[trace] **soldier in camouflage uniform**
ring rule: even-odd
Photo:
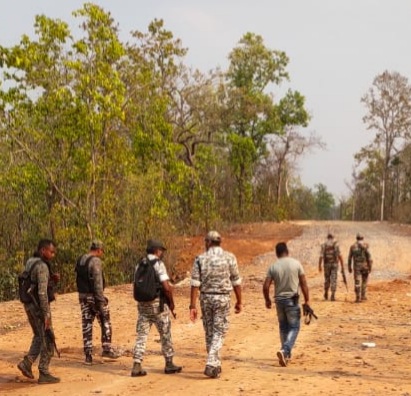
[[[229,325],[228,317],[230,313],[230,292],[234,289],[236,298],[235,313],[240,313],[242,308],[241,293],[241,279],[239,273],[236,257],[232,254],[223,250],[220,246],[221,242],[221,235],[216,231],[210,231],[205,238],[205,242],[206,252],[195,258],[191,276],[191,291],[190,318],[193,322],[198,318],[197,305],[198,292],[200,292],[200,304],[201,308],[203,325],[205,332],[206,349],[208,354],[204,374],[211,378],[218,378],[221,373],[221,364],[220,353]]]
[[[338,266],[338,261],[341,266],[341,272],[344,273],[344,266],[343,261],[337,241],[334,238],[333,234],[329,233],[327,236],[327,240],[321,246],[321,250],[319,260],[319,272],[322,272],[322,264],[324,261],[324,299],[328,301],[328,292],[331,287],[331,301],[335,301],[335,294],[337,286]]]
[[[54,300],[54,284],[59,278],[58,274],[52,274],[50,268],[50,262],[54,257],[56,253],[55,245],[51,240],[45,239],[39,241],[37,250],[32,257],[28,259],[25,268],[28,272],[32,267],[31,274],[32,290],[33,302],[23,304],[33,333],[32,342],[29,351],[22,361],[19,362],[17,366],[24,376],[34,380],[32,365],[40,355],[40,360],[38,365],[39,373],[38,383],[42,384],[59,383],[60,379],[51,375],[49,371],[49,366],[54,350],[53,344],[45,334],[45,330],[52,329],[50,302]]]
[[[348,259],[348,268],[350,273],[352,273],[352,263],[354,267],[354,276],[355,288],[356,302],[359,303],[362,301],[367,300],[367,291],[368,277],[371,272],[372,268],[372,260],[368,244],[363,241],[364,238],[362,234],[358,233],[356,237],[356,242],[350,247]]]
[[[108,300],[104,295],[104,291],[105,283],[101,259],[104,253],[104,247],[102,241],[96,240],[92,242],[89,252],[78,259],[76,266],[76,282],[81,310],[82,322],[82,330],[85,359],[85,365],[92,365],[93,335],[93,322],[96,317],[101,329],[102,357],[112,359],[116,359],[121,356],[112,348],[112,330]]]
[[[143,356],[144,356],[148,334],[153,323],[156,327],[161,338],[161,350],[165,360],[165,366],[164,370],[165,374],[172,374],[182,372],[182,366],[175,365],[173,362],[174,351],[171,334],[171,326],[170,313],[174,313],[174,301],[171,287],[169,283],[169,277],[164,263],[162,258],[166,249],[161,241],[155,240],[149,240],[147,243],[147,255],[146,259],[152,263],[158,280],[165,296],[165,302],[160,301],[160,296],[151,301],[143,302],[138,302],[138,318],[136,327],[137,337],[133,352],[133,367],[131,373],[132,377],[144,376],[148,374],[142,367]],[[136,265],[135,272],[137,272],[140,264]]]

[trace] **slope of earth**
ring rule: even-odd
[[[110,300],[114,342],[123,352],[123,356],[115,362],[105,362],[100,357],[98,326],[94,326],[95,364],[90,367],[83,365],[79,307],[76,293],[61,295],[52,308],[55,331],[62,354],[61,358],[53,358],[51,371],[62,378],[61,384],[41,386],[21,376],[15,366],[30,343],[31,331],[27,325],[22,307],[18,302],[0,303],[0,393],[10,395],[119,395],[137,393],[148,395],[314,395],[392,395],[411,396],[411,369],[409,358],[411,352],[410,313],[411,291],[409,274],[411,253],[410,228],[379,223],[325,222],[299,222],[284,224],[254,224],[238,227],[223,235],[223,246],[237,255],[244,281],[244,311],[238,315],[232,314],[230,318],[230,330],[223,349],[223,372],[220,379],[210,380],[203,375],[205,356],[204,337],[201,322],[191,323],[188,318],[189,286],[187,280],[175,285],[177,319],[172,322],[172,332],[176,353],[175,362],[184,366],[183,373],[164,376],[158,336],[154,328],[150,332],[144,364],[148,372],[146,377],[130,378],[131,352],[135,337],[136,308],[131,296],[131,285],[109,288],[106,293]],[[306,270],[311,296],[311,305],[320,319],[308,325],[303,324],[294,350],[292,363],[285,368],[279,366],[276,355],[279,344],[278,327],[275,310],[265,310],[261,289],[267,267],[275,258],[272,250],[275,242],[289,240],[290,253],[301,260]],[[347,274],[350,289],[347,293],[340,279],[336,303],[322,300],[322,276],[317,270],[319,247],[328,231],[335,232],[345,261],[357,231],[364,232],[375,262],[369,288],[369,301],[355,305],[352,277]],[[194,257],[204,248],[202,238],[191,238],[180,242],[184,247],[179,263],[180,271],[189,271]],[[362,347],[365,342],[375,342],[374,348]]]

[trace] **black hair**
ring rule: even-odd
[[[277,257],[281,257],[288,254],[288,250],[287,246],[285,242],[281,242],[277,244],[275,248],[276,249],[276,253]]]
[[[41,239],[38,244],[37,248],[37,252],[40,252],[41,249],[46,248],[52,245],[55,246],[55,243],[50,239]]]

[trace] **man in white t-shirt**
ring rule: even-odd
[[[272,303],[269,294],[270,285],[274,282],[274,299],[276,306],[280,332],[281,348],[277,353],[280,365],[285,367],[291,357],[291,352],[297,338],[300,329],[301,311],[299,303],[299,298],[298,289],[301,288],[305,304],[309,305],[309,292],[303,268],[300,262],[295,259],[290,257],[286,243],[282,242],[276,245],[276,253],[278,260],[269,267],[263,288],[266,308],[270,310]]]

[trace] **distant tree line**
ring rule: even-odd
[[[407,223],[411,223],[411,86],[407,78],[394,71],[385,71],[374,78],[372,85],[361,100],[365,107],[366,112],[363,120],[368,130],[374,134],[374,138],[370,144],[362,148],[355,156],[355,163],[352,180],[349,186],[351,192],[350,197],[343,202],[344,209],[343,214],[344,218],[356,220],[368,220],[393,221]]]
[[[325,146],[315,133],[304,132],[310,120],[303,95],[290,89],[281,96],[273,93],[279,84],[289,79],[287,68],[289,60],[285,52],[266,48],[262,36],[247,32],[230,53],[227,71],[216,69],[206,73],[191,69],[183,63],[187,49],[165,28],[162,19],[151,22],[146,32],[134,31],[126,44],[119,39],[118,28],[110,13],[89,2],[72,14],[79,22],[80,31],[75,37],[66,22],[41,15],[34,18],[35,37],[23,36],[18,44],[10,47],[0,46],[0,67],[3,75],[0,90],[0,193],[0,300],[14,298],[16,274],[41,237],[50,237],[58,243],[57,270],[62,274],[61,291],[73,290],[74,263],[78,255],[86,250],[92,238],[102,238],[106,244],[106,270],[111,284],[129,281],[134,262],[141,253],[147,238],[154,235],[170,242],[175,235],[198,232],[236,222],[267,220],[276,221],[293,218],[330,218],[334,200],[322,184],[311,190],[300,183],[295,163],[305,152]]]

